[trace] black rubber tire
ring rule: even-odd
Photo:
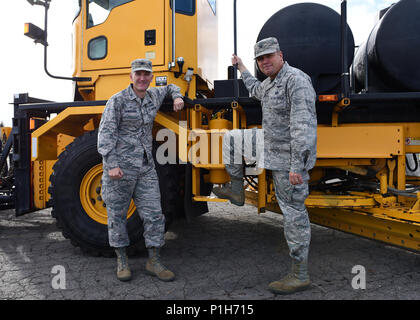
[[[165,231],[167,231],[170,225],[178,218],[185,217],[183,202],[184,183],[183,179],[183,166],[176,164],[159,164],[156,160],[156,150],[158,146],[154,140],[153,151],[153,155],[155,163],[155,166],[158,177],[161,196],[161,202],[162,212],[164,213],[166,222],[165,227]]]
[[[96,256],[114,256],[113,249],[109,247],[107,226],[97,222],[90,218],[83,208],[80,199],[79,193],[81,181],[87,172],[94,166],[102,162],[102,158],[97,151],[97,140],[98,130],[86,133],[75,139],[60,155],[53,168],[53,173],[50,177],[51,185],[48,191],[51,195],[52,215],[57,221],[58,226],[65,238],[70,239],[72,244],[88,254]],[[184,215],[182,203],[183,182],[180,174],[182,166],[165,164],[161,165],[155,162],[160,187],[162,211],[166,219],[165,231],[176,217]],[[136,255],[144,250],[143,225],[137,211],[127,220],[127,230],[129,235],[130,243],[128,250],[128,255]],[[155,155],[156,144],[153,151]]]
[[[113,249],[109,246],[107,225],[102,224],[92,219],[85,211],[82,206],[79,195],[81,182],[86,173],[94,166],[102,162],[102,158],[97,151],[97,130],[86,133],[77,138],[70,144],[66,148],[60,155],[53,168],[53,173],[50,177],[51,185],[49,191],[52,197],[52,216],[57,219],[57,224],[64,237],[70,239],[73,245],[80,248],[85,253],[96,256],[114,256]],[[130,240],[129,254],[134,255],[144,250],[143,226],[140,218],[136,211],[127,221],[127,229]]]

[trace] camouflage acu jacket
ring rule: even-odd
[[[262,107],[264,138],[264,168],[272,170],[283,170],[303,174],[308,178],[307,171],[314,166],[316,159],[317,124],[315,105],[316,95],[309,76],[300,70],[289,66],[286,61],[274,80],[267,78],[261,83],[247,71],[242,73],[242,77],[247,88],[252,95],[261,101]]]
[[[143,165],[143,161],[153,165],[152,148],[152,130],[155,117],[165,97],[182,98],[179,87],[171,84],[163,87],[149,88],[144,99],[140,99],[133,90],[131,85],[110,98],[107,103],[100,122],[98,137],[98,152],[102,155],[103,159],[104,170],[119,167],[124,171],[124,169],[133,170],[140,169]],[[143,159],[145,154],[146,159]]]

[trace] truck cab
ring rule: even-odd
[[[78,0],[79,10],[73,22],[73,41],[74,77],[91,77],[92,81],[78,83],[76,95],[79,100],[105,100],[115,93],[125,88],[129,83],[130,62],[138,58],[146,58],[152,60],[155,76],[152,86],[159,86],[173,83],[181,87],[186,96],[194,99],[197,90],[211,91],[217,75],[217,21],[215,1],[199,0],[156,0],[152,1],[142,0]],[[190,81],[186,81],[181,75],[188,70],[192,73]],[[175,4],[175,12],[171,8]]]

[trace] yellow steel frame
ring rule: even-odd
[[[306,201],[312,222],[416,250],[420,250],[420,197],[412,199],[387,195],[388,185],[404,191],[406,183],[405,153],[420,153],[420,146],[407,144],[406,139],[420,140],[420,123],[409,123],[339,124],[339,113],[352,103],[349,99],[342,99],[334,108],[330,125],[318,125],[317,161],[311,177],[322,177],[324,169],[336,168],[364,175],[368,175],[368,169],[376,169],[381,191],[376,194],[366,192],[343,195],[312,193]],[[177,41],[176,50],[178,56],[183,56],[186,62],[184,69],[191,66],[194,70],[193,80],[188,84],[182,77],[176,78],[168,68],[171,52],[171,11],[168,5],[151,1],[142,3],[151,9],[142,8],[143,12],[162,11],[163,16],[158,26],[149,16],[145,21],[156,29],[159,45],[164,47],[145,48],[142,42],[128,42],[137,37],[137,24],[142,22],[135,17],[141,3],[136,1],[115,9],[104,24],[91,28],[86,28],[86,1],[82,1],[82,14],[76,18],[74,24],[75,76],[92,77],[92,82],[79,83],[79,91],[85,100],[105,100],[129,84],[129,62],[140,53],[146,55],[146,50],[155,50],[156,56],[154,63],[155,76],[166,76],[168,83],[176,84],[193,99],[199,86],[208,91],[211,86],[202,75],[199,54],[211,51],[200,49],[197,16],[177,15],[176,39],[184,38],[190,41]],[[47,180],[42,172],[48,172],[62,149],[75,137],[98,127],[104,106],[68,108],[32,133],[32,159],[34,163],[34,184],[37,206],[45,208]],[[211,129],[201,121],[204,115],[210,122],[211,112],[199,104],[181,114],[179,119],[159,112],[155,120],[157,124],[174,131],[178,138],[178,156],[183,163],[192,162],[192,192],[194,201],[227,201],[200,195],[200,169],[223,170],[224,164],[203,162],[199,159],[208,159],[212,152],[219,154],[220,150],[214,150],[214,146],[200,149],[199,155],[194,148],[195,139],[202,134],[211,134]],[[246,191],[246,202],[258,207],[258,214],[267,210],[279,212],[270,175],[264,169],[258,177],[258,190]],[[129,20],[131,28],[126,30],[130,39],[114,37],[107,57],[101,61],[90,61],[87,56],[87,45],[89,40],[104,34],[112,36],[118,33],[116,26],[124,24]],[[247,128],[245,112],[237,102],[231,104],[233,115],[229,129]],[[122,55],[121,48],[127,48],[128,44],[132,49],[130,59]],[[186,119],[186,126],[179,125],[180,118]],[[207,15],[209,20],[217,18]],[[213,61],[204,57],[203,61]],[[202,28],[210,31],[215,28]]]
[[[353,172],[362,175],[367,175],[369,168],[376,169],[380,185],[380,193],[358,192],[351,192],[346,195],[338,195],[312,192],[305,202],[309,213],[311,222],[331,228],[392,244],[412,250],[420,251],[420,192],[417,193],[417,198],[409,198],[405,196],[389,196],[388,191],[388,185],[404,191],[406,185],[405,158],[405,153],[420,153],[420,148],[416,145],[406,145],[410,139],[417,140],[420,135],[420,123],[394,123],[352,124],[338,125],[338,113],[344,108],[349,105],[350,101],[338,103],[334,109],[331,126],[318,126],[317,161],[312,176],[322,177],[322,170],[329,168],[336,168]],[[281,213],[275,195],[271,178],[265,173],[258,177],[259,185],[258,192],[251,190],[246,190],[246,202],[257,207],[259,213],[267,209],[271,211]]]
[[[203,163],[200,159],[209,159],[209,155],[197,154],[192,143],[189,143],[189,147],[191,151],[192,175],[192,185],[193,201],[208,201],[225,202],[228,200],[215,198],[210,196],[206,197],[200,194],[200,169],[217,170],[224,170],[224,164],[220,162],[216,163],[217,164],[207,162]],[[195,105],[189,112],[190,123],[192,132],[198,132],[197,137],[201,134],[211,134],[212,130],[202,124],[203,114],[207,117],[208,122],[210,122],[211,112],[201,105]],[[231,105],[233,114],[232,117],[232,125],[228,124],[225,129],[231,129],[246,128],[246,117],[244,109],[235,100]],[[221,145],[219,145],[219,150],[215,150],[210,144],[210,153],[213,152],[217,153],[221,152]],[[262,202],[264,197],[262,192],[261,200]],[[200,151],[201,152],[206,148],[201,148]]]
[[[406,139],[420,136],[420,125],[416,123],[400,123],[396,124],[370,124],[330,126],[318,126],[318,157],[314,171],[330,168],[338,168],[366,175],[368,167],[378,169],[377,176],[380,182],[380,193],[354,192],[347,195],[312,193],[306,201],[311,221],[318,224],[415,250],[420,249],[420,192],[417,199],[387,195],[387,187],[392,186],[403,190],[406,182],[405,169],[405,152],[420,152],[419,146],[405,146]],[[47,184],[44,174],[47,166],[50,170],[60,151],[77,136],[98,127],[104,106],[95,107],[70,107],[32,133],[33,143],[37,150],[33,155],[35,175],[39,179],[38,186],[34,186],[39,199],[35,199],[37,207],[45,207]],[[192,192],[194,201],[214,201],[223,202],[227,200],[203,196],[200,192],[200,169],[218,170],[225,169],[222,163],[201,163],[199,156],[209,160],[209,155],[197,154],[194,150],[194,138],[193,132],[209,134],[211,130],[202,121],[204,115],[211,121],[211,112],[200,105],[195,105],[177,119],[168,114],[158,112],[156,123],[161,126],[172,130],[178,137],[179,160],[192,163]],[[258,214],[267,210],[280,212],[275,196],[271,178],[265,169],[258,177],[258,190],[246,190],[246,202],[258,208]],[[243,107],[232,102],[233,121],[229,129],[246,128],[246,119]],[[180,118],[186,118],[187,127],[180,125]],[[206,147],[199,151],[206,153]],[[213,152],[210,145],[209,153]]]
[[[76,137],[81,135],[87,131],[93,130],[99,126],[100,119],[104,110],[104,106],[97,106],[93,107],[70,107],[66,109],[32,133],[32,160],[56,160],[59,152],[58,143],[58,138],[61,133],[69,136]]]
[[[326,195],[311,195],[307,199],[305,203],[308,209],[310,221],[320,225],[372,239],[381,241],[412,250],[420,251],[420,221],[419,198],[411,207],[403,206],[395,200],[395,196],[390,200],[383,199],[384,203],[380,203],[381,199],[372,195],[359,196],[353,195],[348,196]],[[259,200],[260,194],[256,192],[246,191],[246,203],[255,206],[260,206],[261,204]],[[265,208],[270,211],[282,213],[276,201],[270,201],[266,203]]]

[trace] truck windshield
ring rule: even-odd
[[[88,19],[87,24],[88,28],[95,26],[104,22],[107,18],[111,10],[116,7],[132,1],[133,0],[87,0],[88,6]]]

